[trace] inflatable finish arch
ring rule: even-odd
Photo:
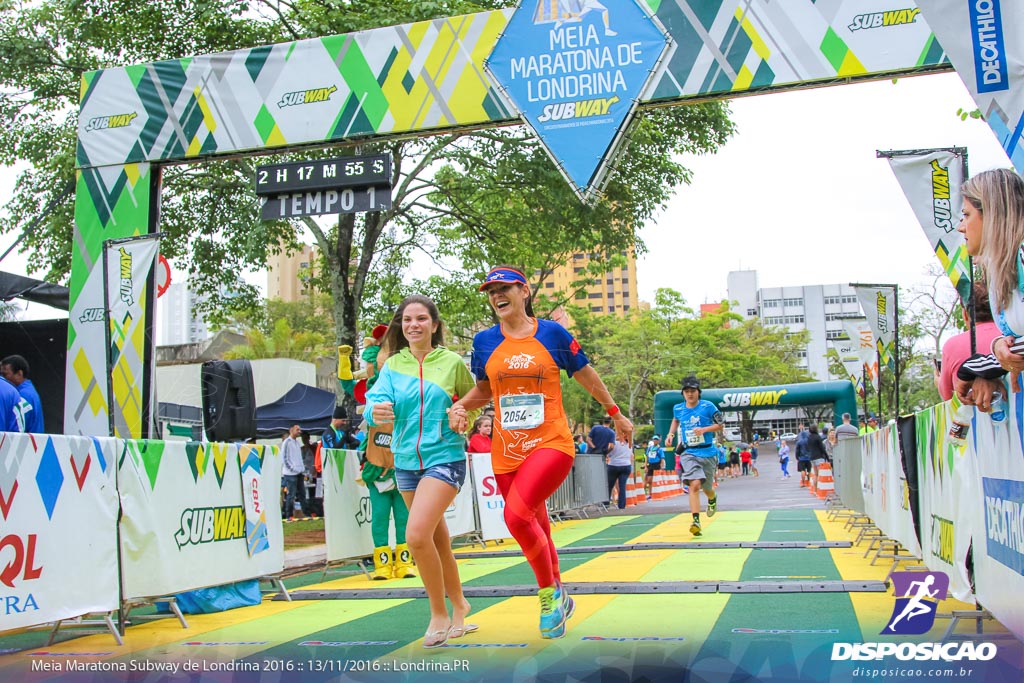
[[[773,409],[809,405],[832,404],[834,412],[834,425],[842,424],[841,415],[849,412],[855,427],[857,414],[856,393],[852,383],[846,380],[815,382],[769,386],[701,390],[701,398],[712,402],[723,411]],[[661,435],[667,434],[673,418],[673,407],[684,400],[679,391],[660,391],[654,397],[654,433]]]

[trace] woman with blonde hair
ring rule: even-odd
[[[993,392],[1004,391],[1002,377],[1009,371],[1012,390],[1019,391],[1018,374],[1024,370],[1024,342],[1024,320],[1024,201],[1024,182],[1018,174],[1008,169],[997,169],[979,173],[964,183],[961,190],[964,199],[962,220],[956,229],[964,235],[967,253],[975,258],[987,279],[992,315],[1002,334],[993,340],[989,349],[981,349],[960,366],[954,385],[954,391],[962,402],[975,406],[984,413],[991,409]]]

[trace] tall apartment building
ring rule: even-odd
[[[156,346],[172,346],[196,343],[208,339],[212,336],[201,316],[195,312],[195,305],[199,300],[198,296],[189,290],[187,283],[172,283],[165,294],[157,299],[156,328]]]
[[[622,316],[638,307],[636,261],[632,250],[622,253],[627,259],[626,266],[619,268],[615,268],[603,275],[598,282],[588,287],[575,298],[574,304],[588,307],[591,312]],[[553,269],[542,284],[542,292],[571,291],[571,283],[578,278],[583,270],[590,262],[590,255],[582,253],[575,253],[570,262]]]
[[[318,250],[310,245],[304,245],[300,251],[290,254],[283,251],[270,256],[267,261],[268,273],[267,299],[280,299],[287,302],[297,302],[306,298],[309,279],[315,268],[319,257]]]
[[[806,330],[810,333],[807,346],[802,355],[801,363],[815,379],[822,381],[847,378],[833,375],[829,372],[827,356],[830,340],[846,336],[841,319],[863,315],[855,291],[847,284],[810,285],[766,288],[759,287],[757,272],[753,270],[729,272],[727,283],[729,300],[738,302],[735,311],[747,318],[758,318],[765,326],[783,326],[793,332]],[[759,411],[756,422],[767,420],[777,423],[776,414],[780,417],[784,411]]]

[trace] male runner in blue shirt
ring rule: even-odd
[[[680,442],[676,451],[680,456],[683,483],[689,486],[690,510],[694,518],[689,530],[695,536],[701,536],[700,507],[700,490],[703,489],[708,502],[706,511],[710,519],[717,511],[717,499],[713,486],[718,457],[718,452],[714,444],[714,432],[723,430],[723,417],[716,405],[701,398],[700,382],[691,374],[682,381],[683,402],[675,405],[673,409],[673,420],[666,438],[666,446],[671,446],[678,429]]]

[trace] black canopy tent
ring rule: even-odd
[[[297,383],[281,399],[256,408],[257,438],[266,439],[282,436],[293,424],[298,424],[303,431],[315,435],[320,435],[330,423],[336,403],[336,397],[333,393],[303,384]]]
[[[32,302],[45,304],[65,311],[69,310],[69,291],[67,287],[38,280],[28,277],[0,271],[0,300],[8,301],[17,297]]]

